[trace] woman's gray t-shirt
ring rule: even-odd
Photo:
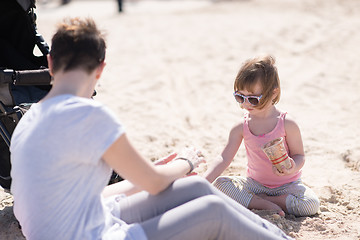
[[[128,225],[119,219],[119,210],[114,212],[115,197],[105,200],[101,196],[101,192],[108,183],[112,170],[101,158],[110,145],[124,133],[122,125],[112,113],[105,107],[92,99],[82,98],[71,95],[61,95],[33,105],[20,121],[13,134],[10,146],[12,166],[11,174],[13,179],[11,190],[14,197],[14,212],[22,227],[22,231],[27,239],[122,239],[146,239],[143,230],[138,224]]]

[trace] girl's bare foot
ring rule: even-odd
[[[258,196],[264,199],[268,196],[264,193],[259,193],[261,194],[255,194]]]
[[[283,211],[281,207],[274,203],[265,199],[264,198],[268,195],[264,194],[260,194],[258,195],[254,195],[254,196],[250,202],[249,207],[251,209],[265,210],[269,210],[277,212],[280,216],[284,217],[285,216],[285,212]]]

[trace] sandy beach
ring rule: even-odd
[[[295,239],[303,240],[328,239],[349,240],[360,239],[360,143],[360,80],[360,47],[360,2],[356,0],[237,0],[230,1],[184,0],[124,0],[124,13],[118,14],[116,0],[74,0],[63,7],[56,0],[45,2],[37,0],[38,30],[49,44],[57,22],[65,17],[84,16],[94,17],[100,28],[106,31],[108,45],[106,69],[98,86],[96,100],[103,102],[115,112],[124,124],[129,138],[144,157],[154,160],[187,146],[195,146],[201,149],[209,164],[221,152],[226,143],[230,129],[241,119],[243,112],[233,98],[233,81],[241,64],[249,58],[266,53],[272,54],[276,59],[281,82],[282,94],[278,107],[288,112],[300,126],[306,154],[306,160],[302,177],[303,181],[317,193],[321,202],[320,213],[310,217],[296,217],[289,215],[279,219],[273,218],[271,212],[254,211],[278,226]],[[24,238],[12,213],[13,197],[0,189],[0,239],[20,240]],[[245,175],[246,163],[245,150],[242,144],[233,162],[223,175]],[[205,170],[207,165],[203,164],[198,171],[200,176]]]

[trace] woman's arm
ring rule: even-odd
[[[142,190],[138,188],[130,182],[126,180],[123,180],[123,181],[112,184],[105,187],[102,193],[103,197],[108,197],[115,194],[119,194],[121,193],[126,195],[129,196],[138,192]],[[156,165],[163,165],[168,163],[174,159],[177,155],[177,153],[172,153],[166,157],[153,162]]]
[[[241,144],[242,140],[242,134],[243,124],[241,123],[234,127],[233,128],[230,132],[229,137],[227,144],[221,154],[221,155],[216,158],[212,163],[204,174],[204,176],[209,182],[213,182],[230,164],[237,152]]]
[[[117,194],[124,194],[127,196],[129,196],[142,190],[138,188],[130,182],[126,180],[124,180],[107,186],[104,189],[102,193],[102,195],[104,198]]]
[[[122,194],[120,193],[128,194],[137,191],[144,190],[155,195],[162,191],[166,188],[175,180],[182,177],[190,171],[191,167],[187,161],[181,160],[172,161],[170,164],[155,166],[152,162],[145,160],[134,148],[127,139],[126,134],[123,134],[110,146],[103,156],[103,160],[119,174],[125,179],[126,179],[131,183],[125,182],[106,190],[103,194],[108,196],[114,194]],[[202,158],[198,157],[195,151],[187,150],[187,151],[180,153],[178,157],[188,158],[193,164],[196,168],[200,163],[204,161]]]

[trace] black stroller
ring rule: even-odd
[[[2,0],[2,5],[0,17],[0,117],[0,186],[9,192],[11,184],[11,178],[10,173],[11,169],[10,154],[9,149],[11,136],[18,122],[32,104],[37,102],[46,95],[51,88],[51,77],[47,68],[47,61],[46,56],[49,52],[49,48],[43,38],[37,31],[35,10],[35,0]],[[114,171],[108,184],[123,180]],[[41,56],[35,56],[33,53],[35,46],[41,51]]]
[[[0,185],[6,190],[10,190],[11,181],[10,172],[11,168],[9,147],[11,136],[15,127],[22,116],[32,104],[38,101],[47,94],[51,87],[51,78],[47,66],[46,56],[49,52],[49,48],[40,34],[37,33],[36,22],[36,16],[34,12],[35,4],[35,0],[2,0],[1,6],[0,23],[0,116],[0,133],[2,138],[0,138]],[[35,56],[33,53],[35,46],[41,51],[41,56]]]

